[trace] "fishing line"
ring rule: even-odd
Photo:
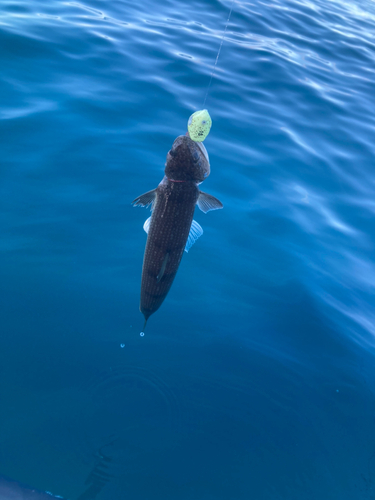
[[[230,19],[233,8],[234,0],[232,0],[230,9],[228,17],[220,44],[216,58],[213,69],[211,74],[209,83],[207,89],[203,104],[203,108],[204,110],[205,106],[208,94],[216,69],[219,57],[221,50],[225,37]]]
[[[198,143],[201,155],[209,166],[208,155],[203,143],[210,131],[212,123],[211,117],[206,109],[204,109],[208,95],[218,63],[219,58],[233,9],[234,0],[231,0],[230,9],[223,33],[221,38],[219,47],[210,77],[203,104],[203,109],[197,111],[190,116],[187,126],[188,130],[187,135],[191,141]],[[168,252],[160,264],[160,270],[154,281],[148,277],[147,281],[148,285],[143,285],[143,277],[142,280],[140,309],[145,318],[143,329],[140,333],[141,338],[145,335],[144,332],[149,316],[155,312],[160,306],[169,290],[171,283],[167,284],[166,292],[163,295],[159,293],[160,288],[159,283],[164,278],[164,274],[167,264]],[[150,205],[149,192],[132,201],[134,205],[146,206]],[[222,208],[223,206],[219,200],[216,200],[217,204],[208,209]],[[158,235],[153,235],[153,246],[158,240]],[[144,262],[147,261],[146,257],[149,246],[146,246]],[[183,182],[180,180],[166,179],[170,182]],[[182,168],[187,168],[181,158],[178,162],[182,161]],[[142,276],[148,272],[143,266]],[[147,302],[150,296],[155,297],[151,302]],[[174,271],[176,274],[179,264],[179,260]],[[205,176],[210,172],[208,168],[208,172],[204,172]],[[153,292],[147,291],[146,288],[153,290]],[[168,165],[168,156],[167,158],[166,169]],[[126,345],[121,344],[121,349]],[[192,232],[193,225],[189,231]],[[149,232],[144,226],[146,232]],[[188,149],[190,152],[190,145]],[[154,299],[157,297],[158,301]],[[152,217],[154,217],[154,211]]]

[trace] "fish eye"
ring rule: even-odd
[[[194,151],[192,155],[193,157],[194,162],[198,162],[199,160],[199,155],[197,151]]]

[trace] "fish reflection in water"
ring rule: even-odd
[[[93,499],[101,492],[104,487],[109,481],[115,477],[115,475],[109,472],[110,468],[110,463],[112,462],[112,458],[104,453],[104,445],[96,455],[97,461],[95,465],[86,479],[85,484],[88,488],[79,496],[77,500],[88,500]],[[113,444],[113,442],[108,444]]]
[[[84,389],[88,397],[82,414],[79,419],[82,425],[80,442],[75,443],[76,449],[82,460],[91,462],[91,470],[85,481],[85,489],[77,500],[89,500],[95,498],[103,489],[107,490],[110,482],[115,489],[123,480],[126,485],[126,475],[141,472],[148,461],[154,459],[155,450],[165,451],[171,441],[175,444],[181,436],[180,430],[182,415],[179,401],[168,380],[151,370],[120,364],[100,372],[87,382]]]

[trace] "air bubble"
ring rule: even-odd
[[[145,335],[144,332],[140,332],[140,336],[143,337]]]
[[[123,344],[122,342],[120,345],[121,348],[124,348],[125,346],[124,342]]]

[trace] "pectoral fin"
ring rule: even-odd
[[[187,242],[185,247],[185,251],[188,252],[191,247],[199,237],[203,234],[203,230],[201,226],[194,220],[193,219],[189,234]]]
[[[133,200],[132,203],[135,206],[139,206],[146,207],[150,205],[151,205],[151,211],[153,210],[153,206],[156,199],[156,194],[157,189],[154,189],[154,190],[147,192]]]
[[[197,203],[199,208],[205,213],[206,213],[211,210],[214,210],[223,208],[223,204],[216,198],[213,196],[208,194],[201,191],[200,190]]]

